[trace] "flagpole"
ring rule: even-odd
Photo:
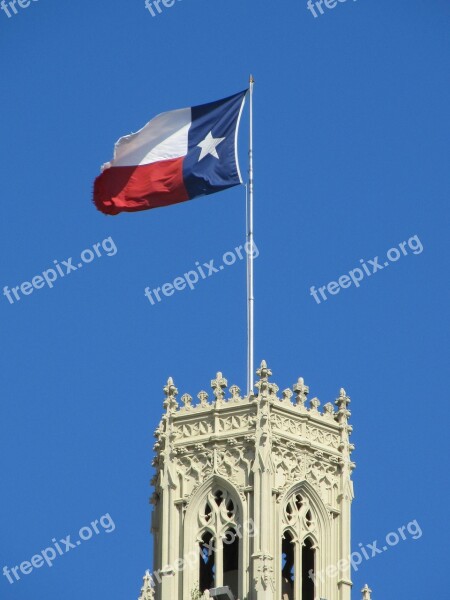
[[[250,75],[249,97],[250,111],[249,146],[249,175],[248,196],[247,219],[247,293],[248,315],[248,346],[247,377],[248,393],[253,392],[254,382],[254,287],[253,258],[254,243],[253,238],[253,201],[254,197],[253,172],[253,92],[254,80],[252,75]]]

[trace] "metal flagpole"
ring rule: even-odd
[[[247,218],[247,291],[248,313],[248,348],[247,375],[248,393],[253,390],[254,384],[254,292],[253,269],[253,252],[254,248],[253,233],[253,134],[253,92],[254,80],[252,75],[250,75],[249,101],[250,107],[249,153],[249,174],[248,195]]]

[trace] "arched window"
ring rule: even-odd
[[[201,593],[213,587],[229,586],[236,598],[238,597],[239,563],[240,552],[239,523],[239,517],[237,508],[232,496],[228,491],[220,488],[214,488],[208,495],[199,515],[199,522],[200,528],[198,537],[200,546],[199,577],[199,588]]]
[[[311,538],[306,538],[302,546],[302,600],[314,600],[315,596],[315,588],[314,579],[309,575],[315,571],[315,554],[314,545]]]
[[[282,537],[281,582],[283,600],[315,600],[314,572],[316,567],[315,546],[312,534],[316,531],[316,519],[308,498],[305,494],[296,492],[292,495],[285,506],[283,519],[285,526]]]
[[[223,586],[229,586],[236,599],[238,596],[239,566],[239,538],[236,531],[233,529],[229,529],[226,533],[223,539]]]
[[[295,547],[293,538],[290,532],[285,532],[282,539],[282,562],[281,566],[282,570],[282,600],[294,600],[295,565]]]
[[[199,581],[199,587],[202,592],[213,587],[214,587],[215,577],[215,554],[213,545],[214,541],[212,534],[209,532],[205,532],[202,536],[200,542],[200,558]]]

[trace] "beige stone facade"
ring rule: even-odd
[[[236,598],[242,600],[351,600],[350,566],[326,571],[330,565],[344,564],[350,555],[351,504],[354,495],[351,475],[353,471],[349,398],[342,388],[334,404],[328,402],[323,407],[316,397],[308,401],[309,390],[301,377],[293,386],[282,391],[271,380],[271,371],[263,361],[257,372],[256,392],[244,396],[236,385],[230,385],[220,372],[211,382],[212,398],[204,391],[198,392],[196,404],[189,394],[182,395],[179,402],[177,389],[170,378],[164,388],[164,414],[156,432],[152,531],[154,536],[154,573],[145,577],[140,600],[195,600],[208,596],[208,589],[228,585]],[[371,599],[368,586],[363,591],[364,600]]]

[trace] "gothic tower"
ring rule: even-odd
[[[178,392],[171,378],[165,387],[164,415],[156,432],[152,531],[154,536],[154,590],[150,588],[149,580],[144,580],[143,598],[155,596],[157,600],[196,600],[209,595],[207,590],[228,586],[236,600],[350,600],[352,586],[348,559],[350,554],[350,521],[353,490],[351,475],[354,465],[351,458],[349,398],[343,388],[335,402],[336,408],[328,401],[320,412],[320,401],[315,397],[306,404],[309,390],[301,377],[291,389],[287,388],[280,395],[278,386],[270,381],[271,371],[263,360],[258,371],[257,392],[242,396],[238,386],[232,385],[226,395],[227,382],[220,372],[211,383],[214,398],[210,401],[205,390],[198,393],[199,402],[195,404],[189,394],[181,395],[181,408],[177,400]],[[371,597],[367,587],[364,598]]]

